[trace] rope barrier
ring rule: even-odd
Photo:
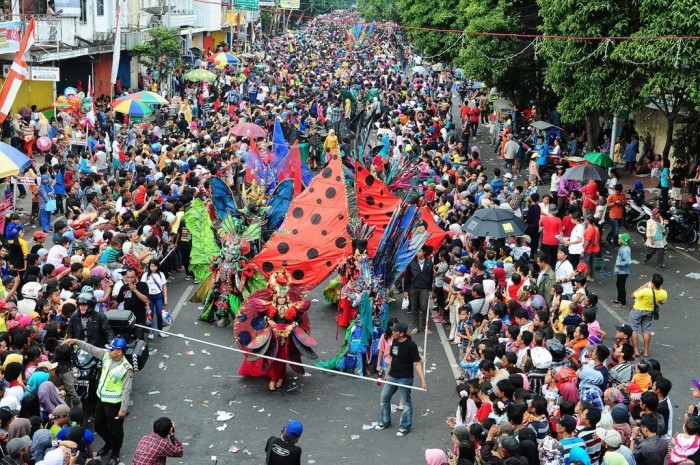
[[[256,354],[240,349],[226,346],[183,335],[161,330],[154,329],[147,326],[137,324],[133,326],[160,333],[186,340],[195,342],[225,350],[240,353],[244,355],[253,355],[265,359],[281,362],[287,364],[315,370],[362,380],[374,383],[384,384],[411,389],[418,391],[426,391],[422,387],[414,386],[410,386],[381,379],[374,378],[370,378],[350,373],[342,372],[306,364],[260,354]]]

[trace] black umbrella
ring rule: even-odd
[[[567,180],[583,181],[587,181],[592,179],[598,181],[605,181],[608,177],[607,172],[603,169],[594,165],[586,164],[584,165],[578,165],[569,169],[564,173],[563,178]]]
[[[504,238],[510,236],[515,236],[523,234],[527,226],[525,222],[519,218],[510,210],[498,208],[488,208],[478,210],[471,218],[470,217],[462,227],[463,231],[478,237]]]

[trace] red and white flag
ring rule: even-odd
[[[18,51],[15,56],[11,69],[0,91],[0,124],[4,121],[10,113],[13,104],[22,83],[29,79],[30,71],[27,62],[29,58],[29,52],[36,39],[36,23],[33,17],[28,25]]]

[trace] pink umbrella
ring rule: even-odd
[[[253,123],[249,123],[238,123],[231,129],[230,133],[236,136],[257,138],[261,138],[266,137],[267,131],[263,128]]]
[[[52,140],[48,137],[46,136],[42,136],[37,139],[36,144],[40,151],[43,152],[50,150],[53,144]]]

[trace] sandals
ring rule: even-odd
[[[276,387],[275,382],[271,381],[270,382],[268,387],[269,391],[275,391],[276,389]]]

